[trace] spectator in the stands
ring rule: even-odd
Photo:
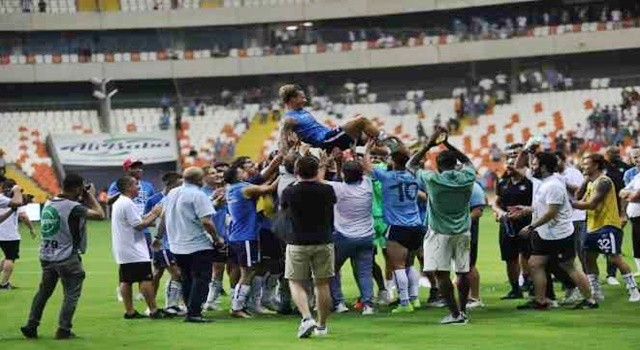
[[[501,160],[502,158],[502,152],[498,146],[494,143],[492,145],[491,144],[490,153],[492,161],[497,162]]]
[[[517,17],[518,35],[523,36],[526,34],[527,26],[527,22],[528,20],[526,16],[522,15]]]
[[[45,1],[43,0],[39,0],[38,5],[38,9],[40,13],[46,13],[46,9],[47,5]]]
[[[160,130],[166,130],[169,128],[170,124],[170,118],[169,114],[163,113],[160,119],[160,121],[159,126]]]
[[[460,129],[460,123],[459,119],[455,118],[450,118],[448,121],[448,128],[450,132],[455,134],[459,133]]]
[[[22,0],[22,12],[26,13],[31,12],[31,0]]]
[[[195,100],[191,100],[189,103],[188,108],[189,116],[191,117],[195,117],[197,112],[197,108]]]
[[[259,113],[260,117],[260,122],[261,124],[265,124],[266,123],[268,119],[269,111],[266,103],[262,103],[260,107]]]
[[[416,130],[419,142],[425,142],[427,139],[427,135],[425,131],[424,127],[421,121],[418,121],[417,124]]]
[[[170,100],[168,96],[167,95],[163,95],[161,99],[160,103],[162,110],[162,114],[169,114]]]
[[[345,101],[346,104],[354,104],[355,102],[355,93],[356,85],[351,80],[347,80],[343,87],[344,91]]]
[[[367,82],[361,82],[357,84],[358,103],[367,103],[368,90],[369,86]]]
[[[174,106],[175,124],[175,128],[177,131],[181,130],[182,126],[182,122],[183,108],[182,104],[178,101],[177,102]]]
[[[221,97],[222,105],[225,106],[229,105],[231,103],[232,99],[232,94],[230,90],[226,88],[222,88],[224,89],[221,92]]]

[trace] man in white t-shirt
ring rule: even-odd
[[[634,260],[637,267],[637,271],[640,271],[640,174],[636,174],[624,189],[620,191],[620,197],[626,205],[626,214],[628,219],[631,223],[632,229],[632,240]],[[635,276],[639,276],[639,272],[636,272]]]
[[[340,313],[348,311],[342,295],[339,271],[346,260],[351,259],[354,264],[360,292],[360,300],[363,304],[362,315],[373,315],[373,241],[374,231],[372,211],[372,204],[373,186],[372,181],[369,177],[363,176],[364,170],[362,164],[356,161],[348,161],[343,164],[342,171],[344,178],[344,182],[328,182],[333,188],[337,198],[334,208],[334,225],[335,229],[334,242],[336,263],[335,267],[336,275],[330,279],[331,292],[334,303],[335,311]]]
[[[114,258],[119,267],[120,290],[122,294],[125,310],[124,319],[131,319],[145,318],[134,309],[132,295],[132,284],[139,283],[139,288],[149,308],[149,316],[154,319],[165,318],[168,314],[156,307],[154,288],[152,279],[151,260],[148,246],[143,229],[152,226],[162,212],[160,207],[154,209],[143,218],[132,198],[136,198],[139,193],[138,179],[128,176],[116,180],[116,187],[121,195],[112,206],[112,245]]]
[[[586,277],[583,272],[575,267],[574,260],[576,254],[573,240],[572,209],[566,187],[560,178],[554,174],[557,170],[557,156],[548,152],[541,152],[534,155],[530,162],[532,175],[541,180],[540,186],[534,191],[532,207],[517,206],[509,210],[513,213],[526,215],[532,213],[532,223],[523,229],[517,234],[530,237],[531,245],[531,254],[529,263],[534,284],[535,298],[525,304],[518,306],[518,309],[546,310],[550,305],[546,297],[547,279],[546,268],[551,259],[558,260],[559,265],[570,277],[580,290],[585,299],[575,307],[576,309],[597,308],[598,304],[593,297]]]
[[[575,194],[580,188],[583,182],[584,177],[580,171],[573,166],[566,163],[566,155],[561,151],[555,151],[558,162],[558,173],[559,177],[566,187],[570,200],[576,200]],[[583,210],[573,209],[571,218],[574,230],[573,232],[574,246],[580,262],[584,270],[586,261],[582,247],[587,234],[586,225],[586,212]],[[576,287],[565,285],[565,298],[562,304],[572,304],[580,301],[581,297],[580,290]]]
[[[19,221],[23,222],[28,228],[33,239],[37,236],[34,233],[33,228],[24,208],[20,207],[16,210],[5,208],[0,210],[3,215],[10,214],[8,218],[0,223],[0,249],[3,251],[4,257],[0,264],[0,271],[2,276],[0,279],[0,290],[5,289],[13,289],[9,281],[13,271],[15,260],[19,259],[20,241],[21,237],[18,228]],[[16,185],[12,180],[8,180],[4,183],[3,188],[11,188]],[[11,201],[4,194],[0,194],[1,201],[6,202]]]

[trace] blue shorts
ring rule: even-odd
[[[606,226],[588,234],[584,243],[584,249],[590,252],[596,252],[607,255],[616,255],[621,253],[622,237],[622,230],[612,226]]]
[[[153,251],[153,266],[157,269],[161,269],[166,268],[176,262],[174,255],[167,249],[162,249],[160,250]]]
[[[261,259],[259,246],[258,241],[253,240],[251,241],[244,241],[230,242],[229,245],[231,249],[232,253],[232,261],[233,263],[243,267],[251,267],[259,263]]]
[[[336,146],[341,150],[346,150],[352,147],[355,141],[340,127],[336,127],[328,132],[325,136],[320,147],[328,152],[332,151]]]

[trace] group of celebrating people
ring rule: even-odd
[[[488,203],[470,159],[447,141],[447,130],[438,128],[415,154],[399,141],[379,129],[361,115],[332,130],[320,124],[304,107],[307,101],[301,87],[286,84],[278,92],[287,110],[282,119],[279,148],[261,165],[244,156],[229,164],[219,162],[203,168],[189,167],[181,174],[169,171],[163,177],[164,190],[155,194],[152,185],[142,180],[142,161],[125,159],[125,175],[114,182],[110,190],[113,256],[119,267],[118,297],[124,302],[124,319],[183,317],[185,322],[206,323],[212,320],[203,316],[203,310],[219,310],[225,270],[231,286],[231,316],[246,319],[262,313],[290,314],[296,310],[302,317],[296,336],[303,338],[328,335],[327,320],[331,312],[349,312],[341,287],[340,268],[350,259],[360,295],[355,306],[364,316],[376,313],[376,306],[393,304],[392,313],[409,313],[422,306],[418,294],[421,276],[428,278],[431,287],[428,304],[449,309],[440,324],[468,324],[468,309],[483,306],[479,293],[479,274],[476,266],[480,217]],[[637,233],[640,229],[640,178],[618,192],[606,172],[606,161],[599,153],[583,157],[581,172],[565,162],[565,154],[545,152],[534,141],[509,147],[506,171],[496,188],[496,201],[490,205],[500,226],[500,248],[512,289],[504,299],[521,299],[525,290],[532,298],[517,309],[548,309],[556,304],[551,275],[561,281],[568,296],[563,300],[577,309],[594,309],[604,297],[598,278],[597,255],[604,254],[622,273],[631,302],[640,301],[640,296],[630,268],[620,256],[625,207]],[[84,278],[80,256],[86,249],[86,218],[103,219],[105,214],[95,199],[95,190],[78,175],[70,174],[63,180],[63,193],[48,201],[43,209],[40,257],[44,274],[27,323],[21,330],[26,338],[36,338],[42,312],[59,278],[63,282],[64,298],[57,338],[72,338],[71,323]],[[145,316],[134,309],[132,285],[137,283],[148,308]],[[165,288],[165,308],[156,305],[156,295],[165,269],[170,275]],[[437,148],[436,170],[429,170],[424,155]],[[16,209],[19,197],[0,204]],[[374,258],[379,252],[384,258],[384,269]],[[417,258],[422,274],[413,266]],[[450,272],[456,272],[455,288]],[[578,255],[582,268],[574,261]],[[374,282],[379,292],[374,297]]]

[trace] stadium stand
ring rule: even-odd
[[[3,0],[0,4],[0,14],[9,14],[27,12],[54,14],[73,13],[77,12],[76,0],[48,0],[44,1],[38,0],[31,0],[31,2],[26,2],[22,0]]]
[[[4,112],[0,114],[3,126],[0,130],[0,146],[6,153],[5,157],[8,161],[16,163],[22,171],[35,180],[41,188],[50,193],[58,193],[59,185],[52,164],[52,160],[48,154],[45,142],[48,134],[53,133],[68,133],[89,134],[100,130],[96,111],[80,110],[66,110],[60,111]]]
[[[472,17],[467,19],[465,27],[447,30],[436,27],[415,29],[397,28],[383,28],[377,35],[365,34],[355,35],[359,28],[330,29],[314,28],[308,35],[301,29],[296,33],[277,28],[263,40],[248,40],[256,35],[249,26],[243,30],[231,28],[214,29],[208,32],[183,31],[188,43],[174,44],[172,37],[165,37],[154,31],[113,34],[97,33],[105,44],[85,44],[97,34],[83,34],[53,38],[39,34],[30,37],[17,45],[0,46],[0,64],[37,64],[135,62],[206,59],[224,57],[258,57],[289,54],[312,54],[362,51],[403,47],[435,46],[455,44],[467,41],[486,40],[503,40],[515,37],[545,37],[575,33],[611,31],[638,27],[639,23],[636,13],[630,13],[624,20],[614,20],[606,17],[601,21],[590,18],[566,24],[534,23],[530,20],[523,28],[512,28],[507,25],[495,23],[496,27],[487,32],[465,28],[472,27]],[[121,7],[123,11],[145,11],[150,7],[165,6],[171,0],[122,0]],[[195,6],[198,0],[185,0],[185,5]],[[222,38],[227,32],[226,42],[218,42],[222,32]]]
[[[209,162],[215,158],[222,158],[226,159],[233,156],[233,151],[235,144],[241,135],[246,131],[250,121],[259,109],[258,105],[246,104],[242,110],[223,108],[215,105],[205,106],[203,115],[183,117],[180,127],[175,127],[176,120],[174,111],[170,111],[170,122],[166,127],[176,128],[178,141],[180,149],[181,162],[185,165],[201,164],[203,162]],[[112,112],[116,122],[116,131],[125,133],[149,132],[162,130],[162,110],[158,108],[139,108],[135,109],[116,109]],[[185,106],[184,116],[188,111]]]

